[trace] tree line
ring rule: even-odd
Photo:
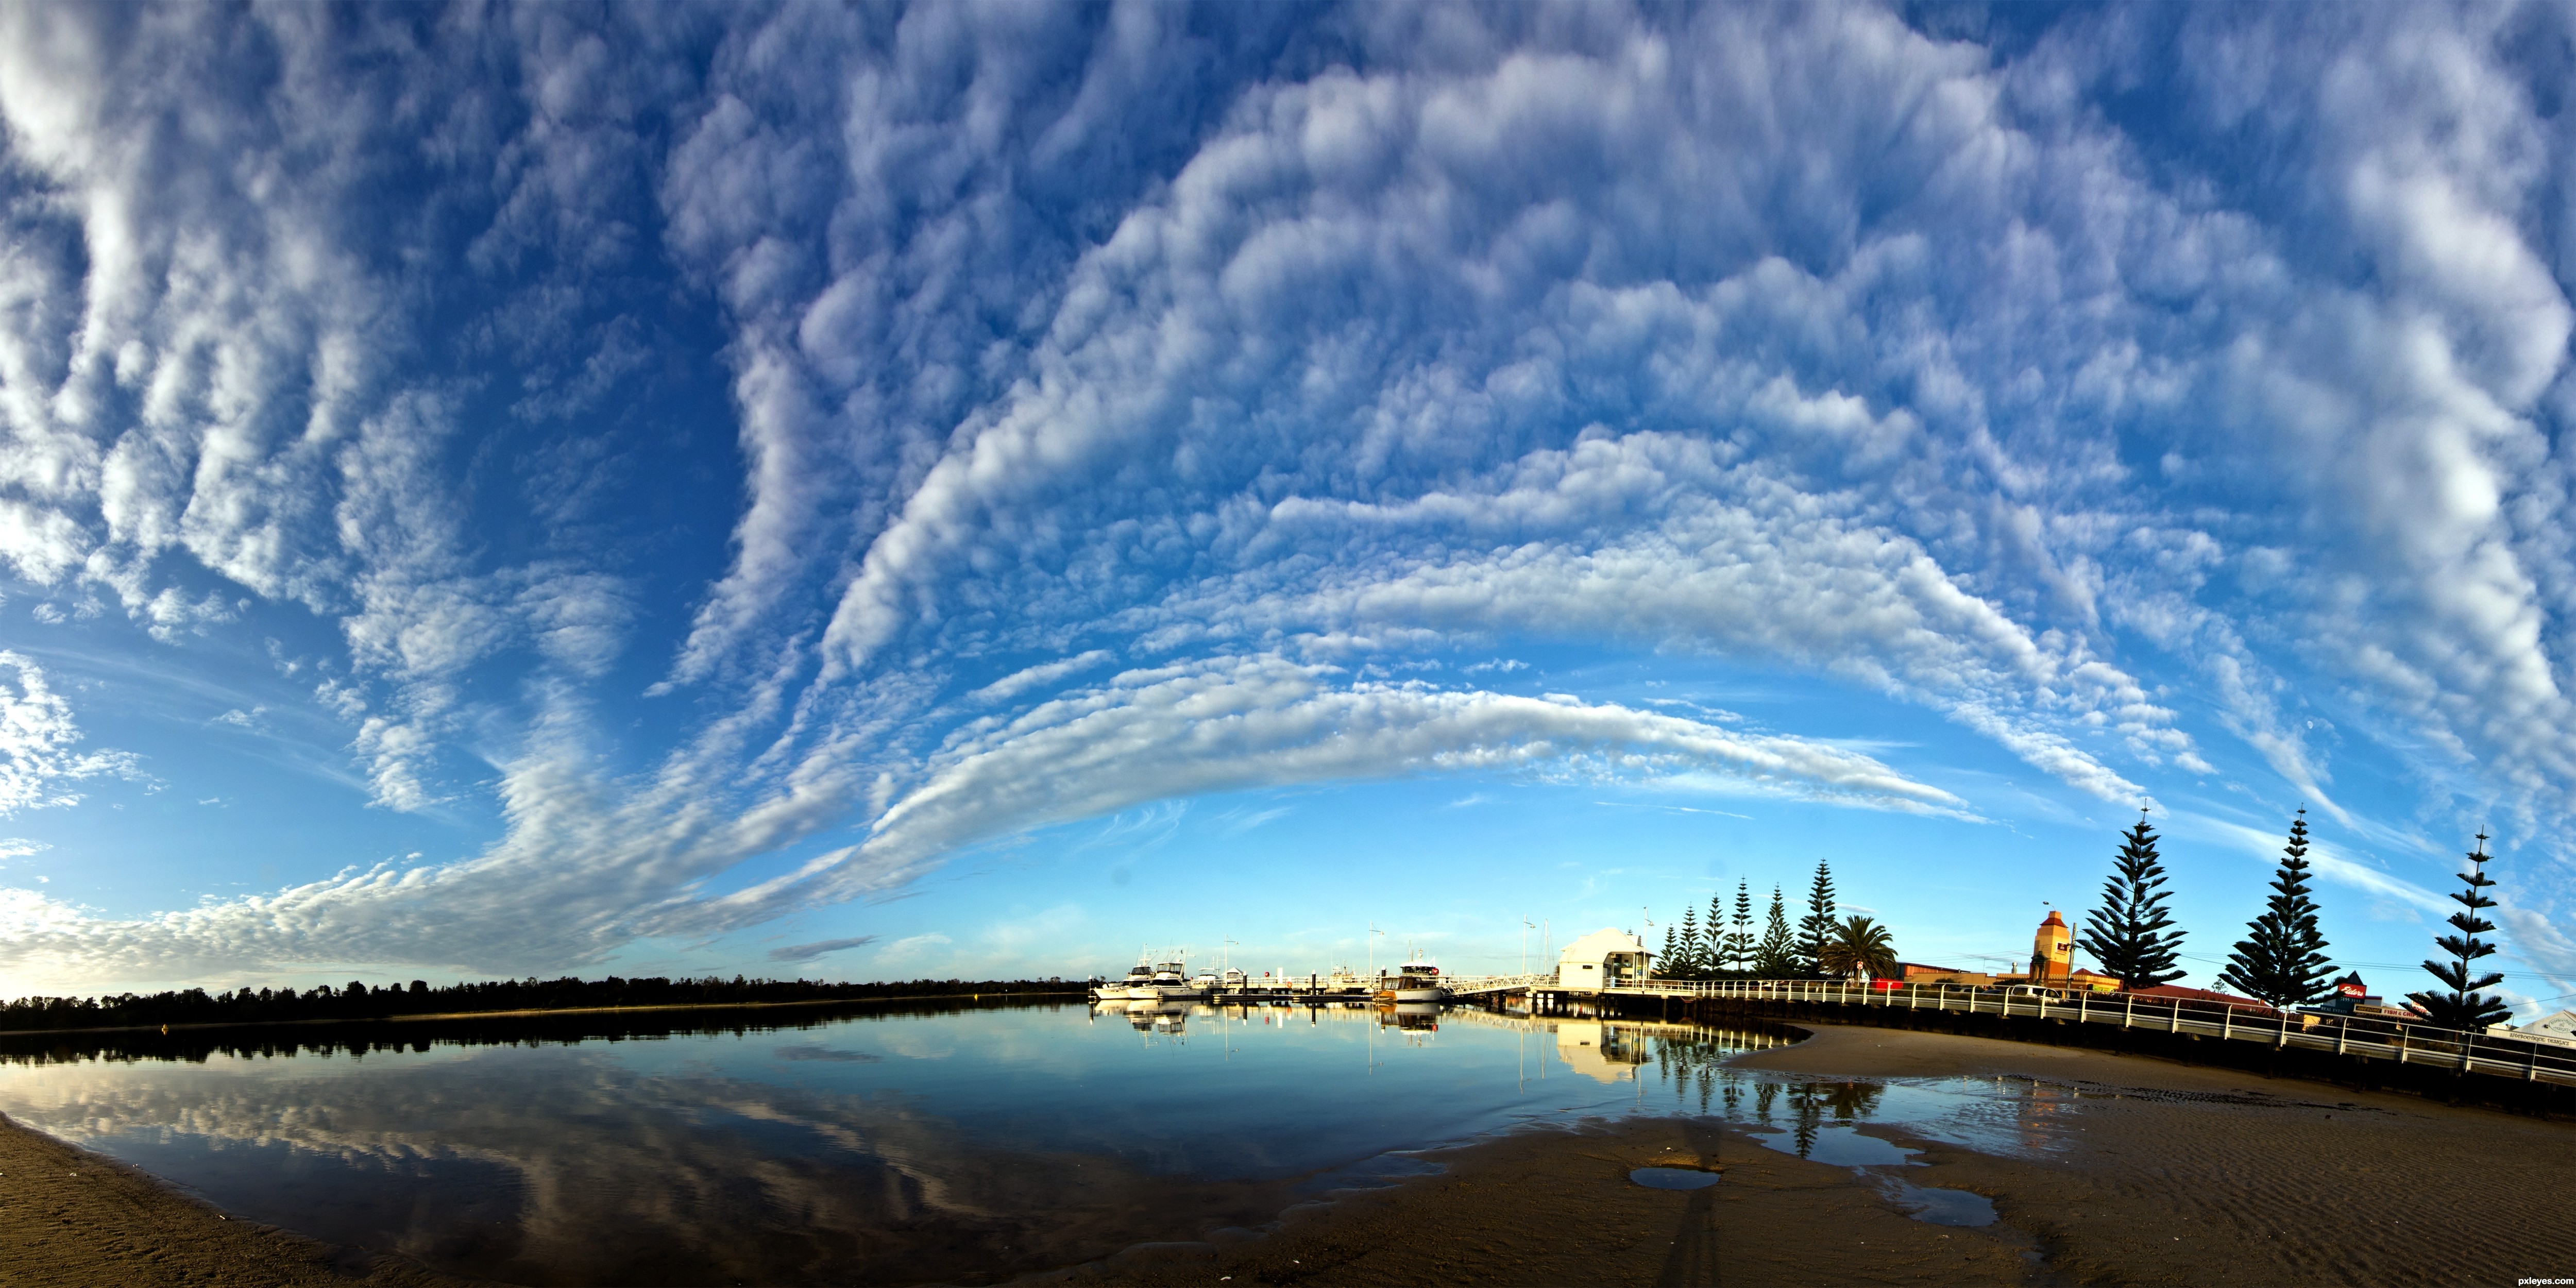
[[[1695,909],[1686,909],[1679,924],[1667,926],[1658,975],[1683,979],[1892,977],[1900,970],[1889,932],[1866,916],[1836,917],[1835,892],[1828,864],[1820,859],[1808,893],[1804,915],[1792,928],[1780,888],[1775,886],[1758,935],[1749,880],[1741,878],[1730,910],[1721,892],[1712,896],[1704,923]],[[2359,984],[2357,972],[2336,979],[2310,881],[2309,836],[2302,807],[2294,817],[2264,908],[2234,945],[2217,982],[2278,1009],[2315,1004],[2333,996],[2341,983]],[[2185,932],[2173,926],[2157,836],[2144,813],[2122,837],[2098,907],[2087,916],[2077,944],[2126,990],[2170,984],[2185,974],[2178,964]],[[2441,986],[2406,995],[2432,1024],[2473,1031],[2509,1018],[2510,1008],[2489,990],[2504,978],[2478,964],[2498,949],[2486,936],[2497,928],[2482,914],[2495,906],[2481,831],[2453,899],[2462,906],[2434,941],[2440,955],[2422,964]]]
[[[2278,1009],[2314,1004],[2333,996],[2339,983],[2360,984],[2357,971],[2335,980],[2327,941],[2319,926],[2319,907],[2310,886],[2309,835],[2302,807],[2293,818],[2264,909],[2248,923],[2246,937],[2235,943],[2217,982]],[[2182,977],[2178,961],[2185,932],[2172,926],[2156,835],[2143,814],[2123,838],[2102,898],[2078,944],[2126,989],[2154,987]],[[2503,976],[2478,965],[2499,947],[2483,937],[2497,929],[2482,913],[2498,905],[2486,892],[2497,883],[2484,873],[2486,833],[2480,832],[2459,876],[2464,889],[2449,896],[2462,907],[2445,921],[2451,932],[2434,937],[2439,955],[2421,963],[2441,986],[2405,995],[2432,1024],[2469,1032],[2508,1020],[2512,1010],[2499,996],[2483,992],[2502,982]]]
[[[407,986],[319,985],[307,990],[246,987],[214,994],[200,988],[146,994],[126,993],[93,997],[27,997],[0,1005],[0,1031],[46,1031],[193,1024],[232,1024],[605,1007],[714,1006],[1069,990],[1061,981],[926,980],[849,983],[802,980],[754,980],[738,975],[732,978],[556,978],[463,982],[437,987],[416,979]]]
[[[1808,890],[1804,915],[1792,927],[1780,887],[1773,888],[1760,934],[1754,932],[1753,899],[1748,879],[1740,879],[1730,912],[1721,893],[1712,895],[1704,925],[1695,908],[1685,909],[1680,925],[1668,925],[1657,974],[1669,978],[1695,979],[1887,976],[1897,973],[1897,957],[1890,932],[1867,915],[1838,918],[1835,887],[1828,862],[1820,859]]]

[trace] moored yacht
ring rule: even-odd
[[[1138,990],[1151,988],[1152,968],[1140,963],[1130,969],[1124,980],[1105,982],[1097,991],[1099,999],[1103,1001],[1154,1000],[1159,997],[1159,992],[1142,992]]]
[[[1152,972],[1150,985],[1155,999],[1166,1001],[1188,1001],[1206,997],[1206,990],[1189,982],[1184,962],[1165,962],[1157,965]]]
[[[1381,994],[1381,999],[1401,1004],[1414,1003],[1438,1003],[1448,999],[1449,993],[1442,984],[1439,967],[1416,959],[1403,964],[1393,987]]]

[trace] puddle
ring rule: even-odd
[[[1841,1166],[1861,1167],[1909,1165],[1913,1154],[1920,1152],[1895,1145],[1891,1142],[1859,1133],[1854,1127],[1824,1126],[1755,1134],[1755,1139],[1770,1149],[1815,1161]]]
[[[1642,1167],[1630,1171],[1629,1178],[1632,1182],[1645,1187],[1669,1190],[1695,1190],[1716,1185],[1721,1179],[1718,1173],[1694,1169],[1661,1167]]]
[[[2060,1151],[2081,1129],[2082,1102],[2104,1098],[2101,1092],[2023,1078],[1950,1078],[1864,1082],[1772,1081],[1727,1071],[1714,1089],[1709,1110],[1761,1133],[1778,1134],[1795,1143],[1767,1142],[1804,1157],[1856,1166],[1885,1166],[1902,1161],[1881,1153],[1872,1158],[1847,1151],[1875,1151],[1879,1146],[1848,1143],[1849,1127],[1865,1124],[1899,1127],[1904,1135],[1996,1156],[2036,1158]],[[1814,1153],[1818,1140],[1846,1155],[1830,1158]]]
[[[1916,1186],[1892,1177],[1881,1177],[1881,1189],[1892,1204],[1913,1219],[1931,1224],[1952,1227],[1979,1228],[1992,1225],[1998,1219],[1992,1203],[1986,1196],[1963,1190]]]
[[[1767,1148],[1813,1161],[1852,1168],[1856,1177],[1867,1178],[1893,1208],[1914,1220],[1945,1227],[1982,1228],[1997,1223],[1991,1200],[1971,1191],[1916,1185],[1892,1171],[1920,1165],[1915,1157],[1924,1151],[1861,1132],[1860,1124],[1892,1125],[1915,1137],[1992,1154],[2034,1156],[2061,1146],[2080,1093],[2073,1088],[2021,1079],[1954,1079],[1885,1082],[1754,1082],[1750,1096],[1727,1096],[1730,1117],[1759,1124],[1748,1135]]]

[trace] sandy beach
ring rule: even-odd
[[[1867,1174],[1769,1148],[1743,1126],[1710,1117],[1661,1117],[1528,1128],[1433,1154],[1443,1174],[1292,1207],[1269,1230],[1223,1229],[1020,1280],[1093,1284],[1957,1284],[2498,1284],[2576,1274],[2576,1125],[2122,1055],[1937,1034],[1817,1025],[1810,1041],[1737,1059],[1735,1068],[1830,1080],[2010,1079],[2047,1091],[2045,1148],[1976,1150],[1910,1136],[1897,1124],[1862,1124],[1860,1131],[1919,1151],[1912,1166]],[[11,1124],[0,1132],[0,1282],[40,1284],[435,1284],[456,1283],[401,1261],[329,1248],[285,1232],[237,1222],[134,1171]],[[1918,1186],[1967,1191],[1990,1198],[1999,1219],[1984,1228],[1941,1226],[1910,1218],[1876,1180],[1891,1170]],[[1648,1189],[1627,1180],[1633,1167],[1715,1168],[1723,1180],[1695,1193]]]

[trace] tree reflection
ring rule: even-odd
[[[1817,1133],[1828,1115],[1838,1125],[1869,1117],[1876,1111],[1884,1089],[1881,1084],[1862,1082],[1806,1082],[1791,1085],[1788,1090],[1793,1118],[1795,1151],[1801,1159],[1810,1156]]]

